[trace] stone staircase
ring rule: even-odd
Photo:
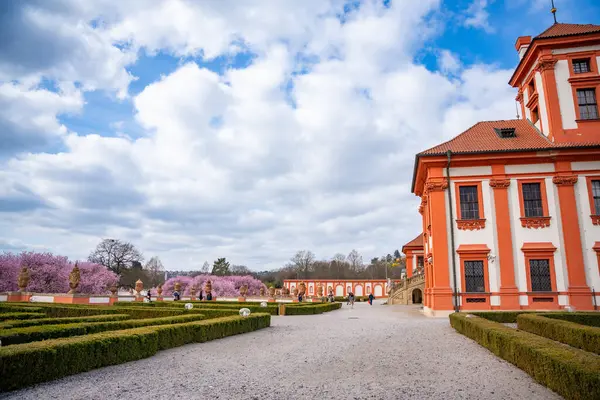
[[[413,304],[413,292],[416,288],[420,290],[420,296],[415,296],[418,303],[422,303],[423,294],[424,292],[425,278],[423,273],[419,273],[409,278],[406,278],[397,284],[390,290],[387,303],[391,305],[396,304],[401,304],[406,305]]]

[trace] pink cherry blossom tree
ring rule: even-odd
[[[74,266],[73,262],[69,261],[67,257],[54,255],[50,253],[25,252],[18,254],[6,253],[0,254],[0,291],[18,291],[17,279],[23,265],[29,268],[30,280],[26,290],[35,293],[67,293],[69,289],[69,275]],[[87,262],[78,262],[81,277],[78,292],[86,294],[104,294],[109,292],[109,288],[118,281],[118,276],[101,265]]]

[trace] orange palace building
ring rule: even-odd
[[[555,24],[536,37],[519,37],[516,42],[519,62],[508,84],[518,89],[517,101],[520,105],[522,119],[479,122],[455,138],[416,155],[412,191],[422,199],[419,211],[422,215],[425,277],[424,311],[428,315],[445,315],[454,310],[484,310],[559,309],[594,310],[600,303],[600,296],[592,294],[600,290],[600,123],[598,105],[600,90],[600,25]]]

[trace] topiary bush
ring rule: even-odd
[[[513,329],[492,321],[472,315],[463,313],[452,313],[450,317],[451,326],[459,332],[477,342],[495,354],[525,371],[537,381],[569,400],[591,400],[600,399],[600,359],[597,355],[563,345],[552,340],[519,330]]]

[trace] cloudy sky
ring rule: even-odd
[[[148,257],[159,255],[168,269],[194,269],[221,256],[254,269],[279,267],[299,249],[311,249],[322,259],[357,248],[366,259],[395,250],[419,233],[418,199],[409,190],[415,153],[458,134],[478,120],[514,118],[516,92],[506,84],[518,58],[513,46],[518,35],[537,34],[550,25],[549,0],[396,0],[392,1],[260,0],[127,0],[49,0],[19,1],[0,1],[0,251],[44,250],[83,259],[103,237],[132,241]],[[556,0],[561,22],[599,23],[600,5],[596,0]]]

